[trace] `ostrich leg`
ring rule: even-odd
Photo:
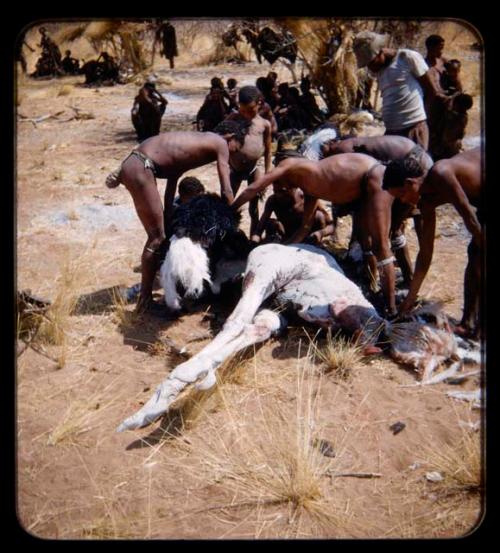
[[[196,389],[208,389],[216,383],[215,371],[228,357],[247,346],[266,340],[282,326],[282,320],[278,314],[268,310],[263,310],[255,315],[262,302],[273,292],[271,279],[257,279],[252,271],[248,271],[243,284],[244,291],[241,299],[217,336],[204,348],[200,352],[184,363],[177,366],[168,377],[159,385],[150,399],[139,411],[127,419],[118,427],[117,431],[135,429],[148,425],[165,413],[179,394],[187,385],[196,383]]]

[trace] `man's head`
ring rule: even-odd
[[[68,57],[72,56],[71,55],[71,51],[70,50],[66,50],[65,52],[65,56]]]
[[[300,88],[303,93],[304,93],[308,92],[311,88],[311,82],[309,78],[310,77],[304,76],[301,80],[300,84]]]
[[[347,142],[343,139],[335,138],[325,142],[320,146],[320,150],[323,157],[328,157],[332,155],[343,153],[353,153],[354,149],[353,145],[351,141]]]
[[[460,60],[456,59],[452,59],[445,63],[445,68],[448,75],[451,79],[458,79],[460,72],[461,68],[461,64]]]
[[[249,128],[249,124],[245,122],[232,120],[224,120],[215,127],[214,132],[222,136],[227,141],[230,152],[238,151],[243,145]]]
[[[412,205],[416,205],[420,197],[420,188],[424,180],[427,173],[420,160],[418,155],[409,154],[403,158],[398,159],[391,162],[387,166],[383,178],[382,188],[387,191],[393,196],[403,202]]]
[[[272,71],[270,71],[267,76],[266,78],[272,82],[274,84],[277,82],[278,78],[278,76],[276,72]]]
[[[382,50],[386,45],[388,36],[369,31],[364,31],[357,34],[354,38],[352,47],[357,60],[358,68],[367,67],[374,71],[378,71],[377,67],[372,66],[372,62],[378,61],[376,59],[380,54]]]
[[[217,89],[221,89],[221,91],[224,87],[222,80],[218,77],[213,77],[211,80],[211,87]]]
[[[262,102],[262,94],[256,86],[249,86],[251,85],[240,88],[238,96],[239,102],[239,112],[245,119],[250,120],[254,118],[258,114],[260,106]]]
[[[442,55],[444,48],[445,42],[443,38],[439,35],[431,35],[425,40],[425,44],[427,51],[428,55],[439,57]]]
[[[181,204],[185,203],[195,197],[204,193],[205,189],[203,185],[199,179],[195,177],[186,177],[181,180],[178,186],[179,196],[179,200]]]
[[[237,80],[233,78],[229,78],[227,81],[227,87],[230,89],[234,89],[237,85]]]
[[[292,203],[294,200],[294,194],[297,188],[297,187],[280,183],[275,182],[273,185],[273,193],[277,199],[281,202]]]

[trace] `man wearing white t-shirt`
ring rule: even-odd
[[[440,95],[429,75],[429,68],[421,54],[413,50],[385,48],[388,36],[368,31],[364,31],[356,35],[353,42],[353,50],[357,59],[358,67],[366,67],[376,75],[381,93],[382,99],[382,116],[386,129],[386,134],[404,136],[409,138],[428,151],[429,144],[429,132],[423,98],[425,89],[434,95]]]

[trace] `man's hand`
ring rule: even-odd
[[[408,294],[406,297],[401,303],[398,307],[398,313],[401,315],[405,315],[409,312],[411,311],[415,304],[415,302]]]

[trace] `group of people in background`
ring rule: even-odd
[[[196,115],[196,130],[161,133],[161,120],[169,101],[157,90],[154,79],[148,79],[135,96],[130,117],[140,143],[105,181],[110,189],[122,183],[129,191],[148,237],[142,253],[142,284],[137,310],[155,309],[152,294],[153,281],[166,245],[169,225],[176,205],[204,192],[203,183],[193,177],[180,180],[186,172],[216,161],[222,197],[236,209],[248,202],[250,219],[249,239],[255,244],[267,241],[320,243],[326,236],[335,236],[337,218],[345,213],[353,216],[353,240],[359,243],[367,273],[379,281],[385,316],[394,317],[413,308],[432,261],[436,222],[436,208],[445,203],[453,204],[472,236],[464,281],[464,312],[456,330],[466,336],[477,337],[480,331],[481,248],[484,236],[484,211],[480,207],[482,180],[480,148],[461,151],[473,97],[463,90],[460,61],[443,57],[444,39],[437,34],[427,37],[425,57],[413,49],[388,47],[388,36],[365,30],[354,37],[352,47],[359,68],[367,68],[371,79],[376,82],[382,99],[381,118],[386,130],[384,136],[370,137],[342,136],[328,120],[333,115],[320,108],[311,78],[303,74],[299,86],[279,81],[276,71],[257,78],[254,85],[240,86],[235,78],[212,78],[209,91]],[[67,74],[99,72],[100,64],[106,65],[106,76],[118,77],[118,66],[105,51],[89,70],[67,51],[63,59],[57,46],[42,27],[41,55],[34,76],[40,76],[49,71]],[[161,43],[161,51],[173,69],[177,48],[173,25],[166,23],[159,25],[154,38]],[[410,260],[405,235],[405,220],[412,216],[420,246],[414,268]],[[403,274],[406,297],[397,305],[395,261]],[[300,132],[309,137],[302,148],[286,139],[288,131]],[[259,211],[259,197],[270,184],[274,192],[267,198],[262,215]],[[158,193],[156,178],[167,179],[164,199]],[[328,211],[320,200],[332,204]],[[179,181],[180,197],[175,198]],[[248,185],[240,192],[243,180]]]

